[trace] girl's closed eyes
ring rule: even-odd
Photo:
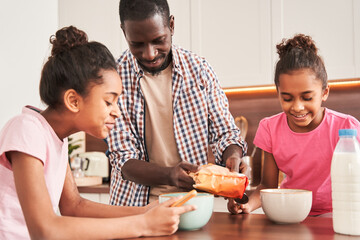
[[[286,94],[282,94],[282,100],[286,102],[290,102],[294,100],[294,99],[295,98],[290,95]],[[305,101],[310,101],[314,98],[313,97],[305,96],[301,96],[301,99]]]

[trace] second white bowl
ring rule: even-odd
[[[308,215],[311,209],[312,203],[312,191],[305,190],[299,189],[262,189],[260,192],[262,206],[263,210],[268,218],[273,221],[277,223],[283,224],[290,223],[297,223],[303,221]]]

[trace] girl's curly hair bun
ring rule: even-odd
[[[275,76],[274,80],[277,87],[280,85],[279,78],[281,74],[301,69],[310,69],[314,73],[316,77],[322,81],[322,87],[324,90],[327,86],[327,74],[324,63],[322,59],[318,54],[318,49],[315,44],[313,40],[310,36],[302,34],[296,34],[293,38],[289,39],[283,39],[282,42],[275,46],[279,55],[279,59],[276,65],[275,70]]]
[[[316,53],[317,55],[318,49],[315,44],[315,43],[311,37],[303,34],[297,34],[291,39],[283,39],[281,43],[276,46],[279,57],[281,58],[286,54],[294,50],[306,52],[312,51],[315,55]]]
[[[51,53],[52,56],[56,55],[65,51],[67,51],[73,48],[74,47],[88,43],[88,38],[86,33],[80,30],[73,26],[68,26],[70,27],[65,27],[57,31],[56,34],[51,36],[50,39],[50,43],[53,45]]]

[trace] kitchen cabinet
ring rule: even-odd
[[[193,51],[206,58],[214,68],[223,87],[229,87],[272,84],[274,68],[277,58],[275,45],[285,38],[291,37],[296,33],[304,33],[312,36],[320,49],[320,53],[323,57],[327,68],[329,79],[352,78],[360,76],[360,0],[294,0],[290,1],[280,0],[222,0],[168,0],[171,12],[175,17],[175,33],[173,42]],[[86,31],[90,39],[103,42],[117,58],[127,46],[121,30],[118,9],[119,0],[107,0],[106,2],[98,0],[60,0],[59,5],[59,23],[60,27],[72,24]]]
[[[310,34],[316,42],[324,59],[327,68],[329,79],[352,78],[360,76],[360,0],[294,0],[290,1],[278,0],[222,0],[168,0],[171,12],[175,17],[175,31],[173,42],[206,58],[214,68],[223,87],[227,87],[272,84],[274,68],[277,58],[275,45],[279,43],[282,39],[291,37],[296,33]],[[109,0],[105,2],[98,0],[60,0],[59,5],[59,25],[64,26],[72,24],[85,30],[89,35],[90,39],[102,42],[109,47],[116,58],[128,46],[121,32],[118,11],[118,0]],[[86,5],[86,9],[82,8]]]
[[[227,87],[247,85],[257,85],[270,83],[271,79],[271,22],[270,1],[264,1],[260,0],[256,1],[232,0],[221,1],[213,0],[193,0],[191,3],[191,12],[192,26],[190,34],[193,51],[206,58],[215,70],[222,86]]]
[[[288,38],[297,33],[304,33],[312,36],[316,43],[324,60],[328,73],[329,79],[350,78],[358,77],[360,73],[360,1],[354,0],[295,0],[291,1],[277,0],[266,1],[230,0],[223,1],[211,0],[189,0],[190,4],[184,4],[183,8],[189,7],[189,11],[191,20],[188,33],[190,37],[190,49],[207,59],[216,71],[222,86],[227,87],[272,84],[275,65],[278,59],[275,46],[284,38]],[[179,0],[171,0],[170,5]],[[182,24],[177,21],[177,26]]]
[[[109,204],[110,196],[108,193],[80,193],[81,197],[82,197],[89,200],[100,203]]]
[[[283,37],[291,37],[296,33],[304,33],[312,36],[320,49],[320,53],[323,57],[328,71],[329,79],[346,78],[352,78],[360,75],[360,8],[360,2],[355,0],[297,0],[291,1],[275,0],[269,1],[227,0],[223,1],[211,0],[169,0],[171,12],[175,17],[175,33],[173,42],[193,51],[206,58],[214,68],[223,87],[272,84],[274,66],[277,60],[275,45],[280,42]],[[103,42],[110,48],[115,56],[119,55],[127,46],[120,29],[117,5],[119,0],[107,1],[107,5],[95,0],[88,1],[80,0],[75,4],[69,0],[59,1],[60,21],[61,26],[72,24],[78,25],[89,33],[90,38]],[[92,7],[86,11],[76,11],[82,8],[85,2]],[[93,15],[91,8],[102,9],[100,14]]]
[[[320,49],[320,54],[323,56],[327,70],[329,79],[352,78],[360,76],[360,1],[356,0],[298,0],[294,1],[272,0],[273,25],[274,45],[283,37],[290,36],[298,32],[309,34],[313,37]]]
[[[84,186],[78,187],[78,190],[81,196],[86,199],[97,202],[107,204],[109,204],[110,194],[109,196],[110,188],[108,183],[104,183],[104,184],[92,186]]]

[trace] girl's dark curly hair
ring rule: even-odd
[[[110,52],[103,44],[96,42],[89,42],[86,33],[72,26],[59,29],[54,36],[50,36],[50,42],[53,46],[52,47],[51,55],[48,59],[43,68],[39,87],[41,100],[51,108],[55,108],[63,104],[62,97],[63,92],[69,89],[73,89],[81,95],[85,97],[88,93],[88,87],[89,83],[101,84],[103,81],[100,71],[112,69],[116,70],[116,64],[114,58]]]
[[[275,77],[274,81],[277,88],[279,87],[279,78],[280,74],[289,73],[296,70],[304,69],[308,69],[312,70],[316,77],[318,79],[322,81],[322,87],[324,90],[327,86],[327,73],[322,58],[318,54],[318,49],[315,44],[311,37],[303,34],[297,34],[292,38],[287,40],[283,39],[281,43],[276,46],[279,57],[280,58],[276,65],[275,73]]]

